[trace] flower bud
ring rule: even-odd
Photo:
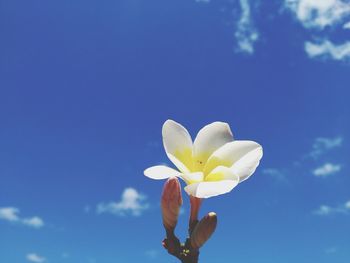
[[[215,230],[217,223],[217,217],[215,213],[211,212],[203,218],[201,220],[196,226],[193,231],[190,239],[191,243],[191,246],[195,249],[199,249],[210,237]]]
[[[168,179],[164,185],[161,201],[162,214],[163,224],[166,230],[171,231],[176,227],[178,217],[180,212],[180,208],[182,204],[181,186],[179,180],[175,177],[173,177]]]

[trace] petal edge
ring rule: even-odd
[[[153,166],[144,170],[144,175],[152,179],[159,180],[166,179],[170,177],[176,177],[180,176],[181,173],[169,167],[163,165],[159,165],[157,166]]]
[[[187,193],[198,198],[207,198],[227,193],[231,191],[238,183],[237,181],[229,180],[221,180],[223,181],[213,182],[204,182],[196,183],[189,185],[184,188]]]
[[[192,140],[190,135],[186,128],[180,124],[172,120],[168,120],[163,124],[162,131],[163,143],[165,151],[169,158],[180,171],[184,172],[189,172],[192,168]],[[179,166],[180,161],[182,165]],[[176,159],[174,162],[174,156]],[[179,162],[175,161],[178,160]]]

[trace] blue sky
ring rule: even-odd
[[[194,137],[201,127],[215,120],[227,121],[237,139],[255,140],[264,146],[264,157],[255,174],[228,194],[206,200],[203,205],[201,215],[214,210],[218,215],[218,227],[213,237],[202,249],[200,262],[289,263],[347,263],[350,259],[349,125],[350,41],[350,3],[339,0],[316,1],[310,0],[263,1],[194,0],[40,1],[1,0],[0,8],[0,261],[9,263],[32,262],[84,262],[88,263],[133,262],[177,262],[160,247],[163,236],[159,204],[163,181],[152,181],[143,175],[143,169],[158,163],[168,163],[161,141],[161,126],[166,119],[173,119],[183,124]],[[184,212],[181,216],[177,232],[184,239],[188,214],[188,198],[184,192]],[[126,209],[123,205],[127,198],[125,190],[133,196],[134,209]]]

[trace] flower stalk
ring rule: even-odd
[[[199,258],[199,248],[208,240],[215,229],[217,220],[216,219],[216,213],[210,213],[200,221],[198,221],[198,216],[202,200],[202,199],[190,196],[190,202],[191,208],[189,220],[189,228],[188,237],[184,243],[181,243],[178,237],[176,236],[175,231],[182,203],[181,188],[179,181],[176,177],[172,177],[165,182],[161,198],[162,218],[166,234],[166,238],[162,242],[163,247],[172,255],[179,259],[183,263],[197,263]]]
[[[198,222],[198,216],[200,208],[202,201],[202,200],[203,199],[192,196],[190,196],[190,211],[189,228],[189,234],[190,236],[192,232]]]

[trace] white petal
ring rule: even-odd
[[[200,198],[207,198],[227,193],[231,191],[238,183],[237,180],[222,180],[224,181],[212,182],[204,182],[196,183],[189,185],[185,187],[185,191],[190,195]]]
[[[213,181],[232,180],[237,181],[237,184],[240,180],[240,179],[234,172],[231,168],[226,167],[222,166],[219,166],[214,169],[214,170],[209,173],[211,174],[206,175],[204,181]]]
[[[144,171],[144,175],[150,178],[158,180],[163,179],[165,179],[171,177],[180,176],[181,174],[181,173],[169,167],[161,165],[157,165],[159,166],[154,166],[149,168]]]
[[[263,152],[262,147],[258,147],[260,148],[254,149],[255,150],[249,152],[236,162],[235,162],[231,168],[234,173],[239,176],[241,182],[249,178],[255,171],[263,155]]]
[[[189,173],[183,174],[182,173],[180,177],[188,184],[190,184],[203,181],[204,177],[204,176],[202,172],[195,172],[193,173]]]
[[[176,122],[171,120],[167,120],[163,125],[162,132],[164,148],[169,158],[180,171],[184,173],[188,173],[192,168],[192,140],[190,135],[186,129],[183,126]]]
[[[221,165],[223,166],[230,167],[237,162],[246,155],[253,151],[253,152],[259,149],[262,149],[261,145],[253,141],[237,141],[237,140],[226,144],[213,153],[209,158],[203,170],[204,174],[208,174],[216,167]],[[261,156],[259,159],[260,160]]]
[[[194,160],[193,160],[196,171],[202,170],[206,162],[211,154],[219,148],[229,142],[233,141],[233,137],[232,133],[228,124],[223,122],[214,122],[202,128],[198,133],[195,139],[193,147],[193,152]]]

